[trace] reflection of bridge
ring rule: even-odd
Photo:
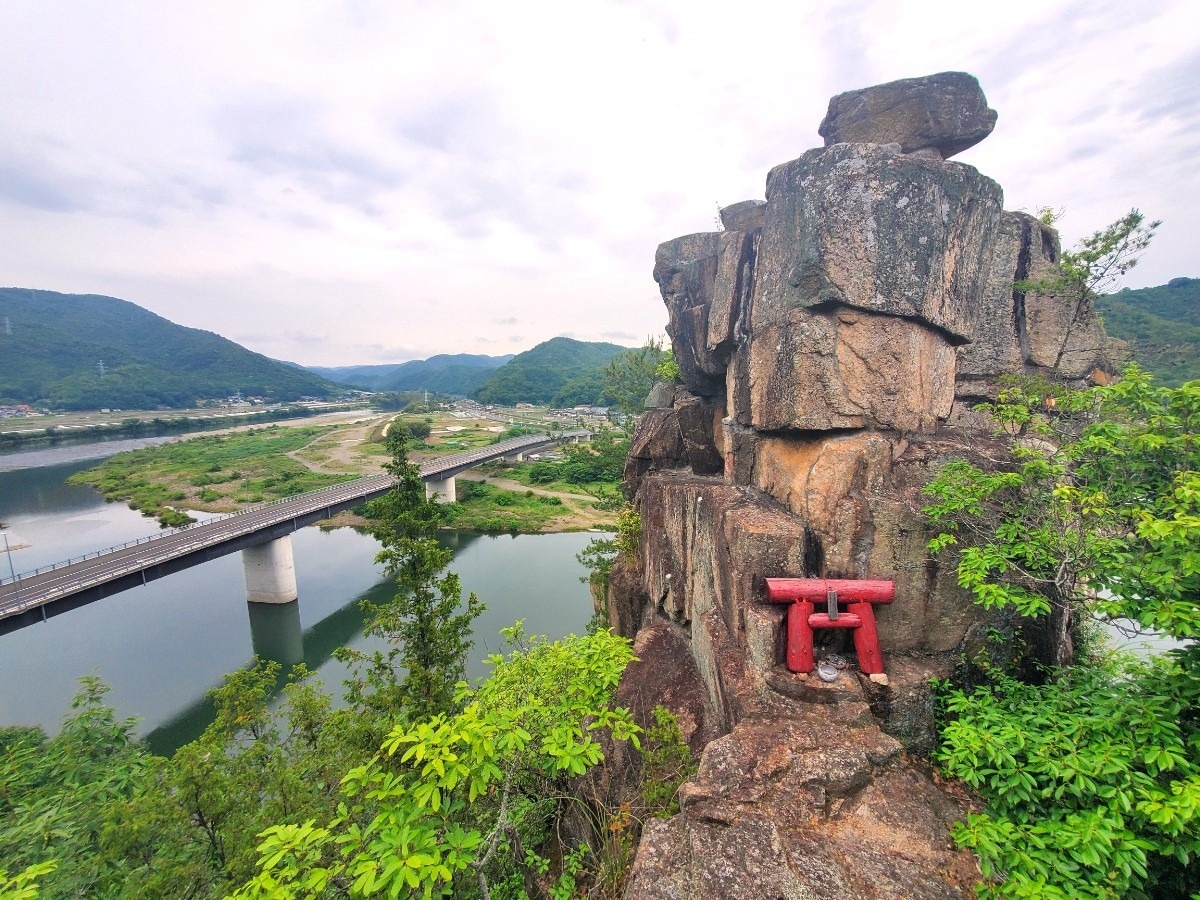
[[[285,603],[298,598],[290,538],[291,532],[388,492],[394,480],[388,474],[359,479],[254,507],[234,514],[158,534],[0,582],[0,635],[150,581],[236,551],[242,551],[248,598],[251,602]],[[425,463],[419,468],[428,494],[446,502],[454,500],[454,475],[485,461],[520,455],[563,440],[578,440],[587,436],[587,432],[569,432],[556,439],[543,434],[511,439]]]

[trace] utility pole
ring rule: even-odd
[[[102,378],[105,377],[105,373],[106,371],[104,361],[100,360],[97,365],[97,369],[100,377]]]
[[[0,531],[0,534],[3,538],[11,576],[14,582],[17,580],[15,571],[12,560],[11,551],[8,540],[8,535],[6,531]]]
[[[10,320],[8,316],[5,316],[4,320],[5,334],[11,336],[12,334],[12,329]]]

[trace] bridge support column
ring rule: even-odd
[[[456,502],[456,490],[455,477],[452,475],[444,479],[430,479],[425,481],[425,490],[427,499],[433,498],[436,493],[436,503],[451,503]]]
[[[247,598],[250,603],[288,603],[298,598],[298,592],[290,534],[266,543],[246,548],[242,552]]]

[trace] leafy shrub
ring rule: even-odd
[[[990,897],[1112,898],[1129,896],[1188,897],[1189,887],[1200,883],[1200,740],[1179,723],[1185,703],[1171,687],[1180,674],[1177,663],[1166,658],[1141,663],[1126,659],[1109,666],[1077,667],[1038,687],[998,675],[995,686],[950,691],[945,700],[946,723],[935,759],[946,773],[961,780],[984,797],[988,808],[954,827],[955,840],[978,854],[987,881],[980,893]]]

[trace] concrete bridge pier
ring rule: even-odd
[[[432,478],[425,481],[425,490],[427,499],[436,497],[436,503],[451,503],[456,502],[456,490],[455,477],[452,475],[443,479]]]
[[[287,603],[298,599],[298,589],[296,580],[292,545],[290,535],[285,535],[269,542],[246,548],[242,552],[247,599],[251,603]]]

